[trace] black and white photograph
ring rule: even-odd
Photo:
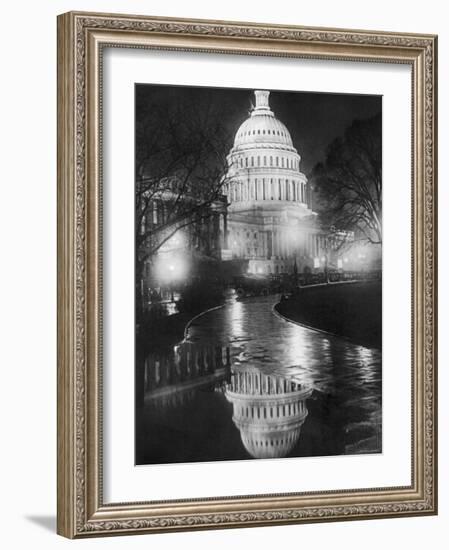
[[[382,453],[382,97],[378,95],[339,94],[295,91],[174,86],[135,84],[135,464],[139,465]]]

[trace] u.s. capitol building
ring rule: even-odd
[[[269,91],[255,90],[255,105],[248,119],[243,122],[236,133],[233,146],[228,156],[229,168],[226,179],[225,191],[228,201],[228,226],[227,253],[231,258],[248,260],[248,271],[253,273],[270,274],[291,273],[296,261],[298,271],[316,267],[325,245],[325,236],[321,233],[316,220],[317,214],[312,211],[310,186],[300,168],[301,157],[294,146],[288,129],[275,115],[269,105]]]

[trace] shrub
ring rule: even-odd
[[[224,293],[222,287],[204,280],[203,282],[196,282],[185,287],[181,292],[181,297],[177,304],[179,313],[188,312],[196,313],[221,304],[224,300]]]

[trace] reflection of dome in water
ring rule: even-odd
[[[233,379],[226,392],[227,399],[233,404],[233,420],[240,432],[242,441],[249,454],[256,458],[270,458],[285,457],[294,447],[299,439],[301,428],[308,414],[305,401],[311,395],[311,389],[307,389],[296,383],[278,376],[266,375],[259,371],[254,370],[234,373]]]

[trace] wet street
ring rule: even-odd
[[[225,306],[204,313],[193,319],[186,329],[184,341],[162,355],[148,357],[145,372],[145,405],[136,439],[136,460],[137,464],[344,454],[381,452],[381,352],[286,321],[274,311],[275,296],[230,300]]]

